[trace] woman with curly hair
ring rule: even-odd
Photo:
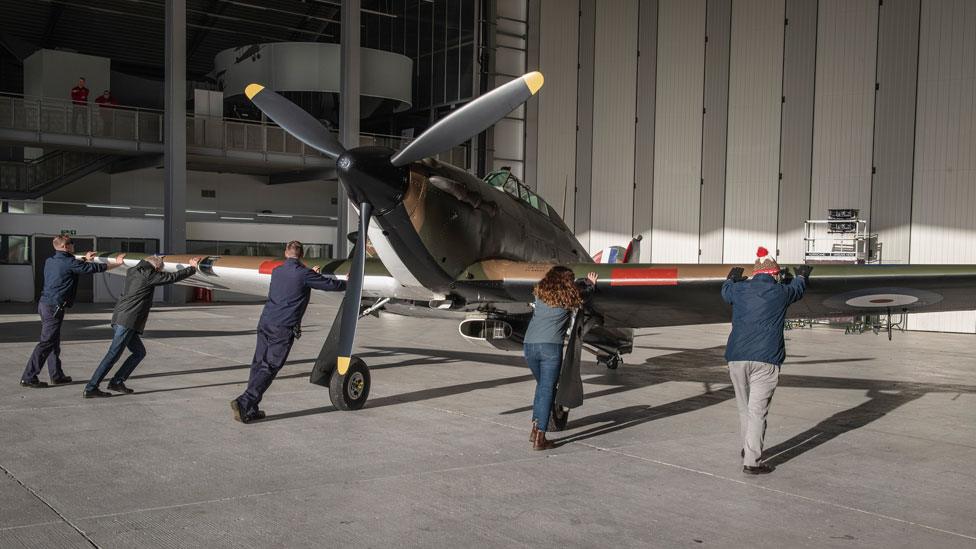
[[[534,311],[524,337],[524,356],[537,382],[533,406],[533,423],[530,435],[534,450],[544,450],[552,448],[554,444],[545,438],[552,408],[563,355],[563,341],[571,315],[583,302],[584,298],[595,286],[597,275],[592,272],[588,274],[582,289],[577,286],[573,270],[563,266],[555,266],[549,270],[545,276],[534,288]]]

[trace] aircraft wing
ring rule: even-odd
[[[847,317],[860,314],[884,314],[888,313],[976,310],[976,265],[831,265],[814,265],[805,297],[790,307],[788,317],[809,319]],[[600,276],[591,302],[592,309],[604,317],[604,326],[632,328],[729,322],[732,308],[721,299],[720,288],[731,268],[740,266],[749,274],[752,265],[690,264],[678,265],[624,264],[602,264],[586,263],[569,265],[580,278],[592,270]],[[529,303],[532,299],[532,288],[552,265],[498,260],[480,262],[468,268],[456,281],[456,290],[469,301]]]
[[[283,258],[238,256],[204,256],[197,273],[178,284],[188,286],[229,291],[258,296],[263,298],[267,296],[272,270],[283,262]],[[395,297],[403,290],[378,259],[368,258],[366,262],[363,295],[367,297]],[[303,262],[310,267],[319,266],[323,274],[331,274],[342,280],[346,279],[351,263],[347,260],[308,259]],[[164,272],[174,272],[187,266],[194,255],[164,255]],[[108,272],[114,275],[124,275],[128,269],[139,263],[146,254],[126,253],[123,266]],[[94,261],[108,264],[117,256],[117,252],[107,253],[102,252],[97,255]]]

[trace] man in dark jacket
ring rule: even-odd
[[[114,309],[112,320],[114,335],[108,351],[84,389],[84,398],[107,397],[112,395],[99,389],[99,385],[127,347],[131,354],[126,360],[108,384],[108,390],[124,393],[135,392],[125,386],[124,382],[145,356],[146,351],[140,337],[144,330],[152,303],[155,287],[176,283],[195,274],[200,258],[194,258],[189,261],[190,266],[173,273],[160,272],[165,264],[160,256],[149,256],[127,272],[124,289]]]
[[[765,474],[773,471],[772,467],[760,461],[768,411],[778,380],[780,368],[785,359],[784,325],[787,307],[802,298],[811,269],[806,264],[796,268],[797,276],[787,283],[780,284],[777,279],[780,275],[780,267],[764,247],[759,247],[752,279],[747,281],[742,275],[743,268],[732,268],[721,290],[722,298],[733,307],[732,330],[728,340],[725,355],[735,392],[739,415],[742,444],[743,472],[750,474]]]
[[[286,260],[272,270],[268,297],[257,327],[257,344],[251,367],[248,385],[244,393],[230,403],[236,421],[247,423],[264,418],[265,414],[257,408],[264,393],[270,386],[280,369],[284,366],[295,338],[300,336],[300,324],[310,298],[310,290],[339,291],[345,289],[345,282],[319,273],[317,269],[310,269],[302,263],[303,246],[298,240],[287,243],[285,254]]]
[[[54,255],[46,260],[44,268],[44,285],[38,304],[38,312],[41,317],[42,325],[40,341],[34,350],[22,375],[20,383],[22,387],[35,388],[47,387],[47,383],[39,381],[37,376],[47,361],[51,384],[56,385],[70,383],[73,379],[63,373],[60,357],[60,332],[66,309],[73,305],[77,289],[79,275],[99,273],[123,265],[124,253],[117,256],[114,262],[105,264],[92,262],[96,252],[86,252],[84,261],[77,259],[74,254],[74,244],[70,236],[63,235],[53,238]]]

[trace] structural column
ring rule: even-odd
[[[164,235],[163,250],[169,254],[186,253],[186,41],[186,0],[166,0],[165,11],[165,56],[164,173]],[[178,286],[166,286],[166,303],[176,304],[185,302],[185,289]]]
[[[360,28],[361,0],[343,0],[341,10],[341,51],[340,74],[340,114],[339,119],[340,141],[348,149],[359,146],[360,132],[360,91],[361,85]],[[348,197],[344,187],[340,184],[338,190],[338,220],[334,255],[340,258],[348,256],[348,244],[347,235],[356,223],[356,214],[349,204]],[[365,238],[366,234],[359,237]]]

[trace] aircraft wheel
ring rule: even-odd
[[[568,422],[569,414],[570,410],[559,405],[555,405],[552,411],[549,426],[549,430],[552,432],[560,431],[564,430]]]
[[[339,375],[338,370],[334,370],[330,379],[329,394],[332,404],[339,410],[345,411],[361,409],[367,401],[370,387],[370,374],[366,363],[358,357],[352,357],[349,367],[345,375]]]
[[[608,356],[600,361],[606,368],[613,370],[617,369],[623,362],[622,358],[619,353],[615,353]]]

